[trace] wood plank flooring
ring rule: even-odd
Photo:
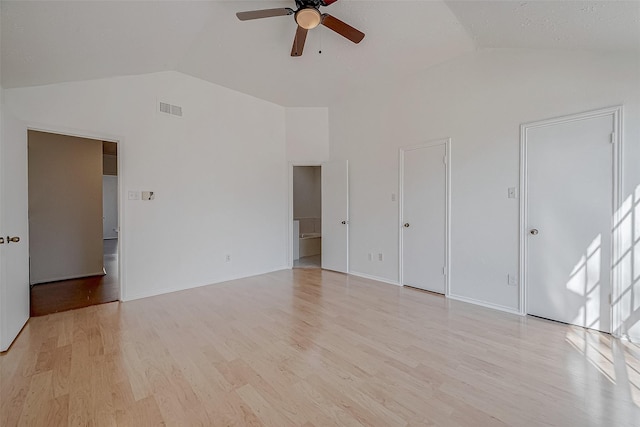
[[[30,293],[30,316],[40,316],[119,300],[120,294],[118,275],[118,239],[104,240],[104,268],[107,275],[94,276],[40,284],[33,286]]]
[[[295,269],[124,303],[110,303],[31,319],[10,350],[0,356],[0,426],[43,425],[304,426],[620,426],[640,426],[640,347],[599,333],[530,317],[525,318],[446,299],[436,295],[317,269]]]

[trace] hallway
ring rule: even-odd
[[[103,276],[96,276],[39,284],[31,287],[31,316],[40,316],[119,300],[118,263],[118,240],[114,239],[104,240],[104,268],[107,274]]]

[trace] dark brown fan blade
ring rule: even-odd
[[[263,18],[281,16],[290,15],[294,13],[293,9],[287,8],[276,8],[272,9],[268,9],[242,12],[235,13],[239,20],[243,21]]]
[[[291,54],[292,57],[297,57],[302,55],[305,42],[307,35],[308,30],[298,25],[296,32],[293,43]]]
[[[348,39],[354,43],[358,43],[364,38],[365,34],[340,20],[328,14],[322,14],[322,25],[323,25],[339,34]]]

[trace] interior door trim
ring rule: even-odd
[[[126,203],[125,196],[126,180],[125,182],[126,173],[123,167],[123,152],[125,143],[125,139],[124,135],[112,134],[81,129],[69,128],[62,126],[32,122],[27,122],[25,132],[30,131],[28,130],[50,133],[117,143],[118,153],[117,159],[118,177],[118,241],[118,267],[119,301],[126,301],[129,299],[127,294],[126,267],[126,244],[125,207]]]
[[[300,237],[294,235],[293,230],[293,171],[295,166],[310,167],[318,167],[322,168],[322,162],[307,162],[289,161],[287,166],[288,182],[288,198],[287,202],[288,218],[288,227],[287,225],[288,233],[287,258],[287,268],[292,269],[294,264],[293,255],[294,239]]]
[[[445,297],[451,296],[450,287],[451,257],[451,247],[450,243],[451,239],[451,168],[451,138],[442,138],[433,140],[417,145],[407,146],[399,148],[399,181],[398,204],[398,263],[398,283],[403,287],[403,234],[404,222],[403,218],[404,214],[403,210],[404,198],[404,165],[405,153],[413,150],[441,145],[445,145],[445,242]]]
[[[527,315],[527,261],[528,257],[526,228],[528,221],[527,212],[528,208],[527,155],[528,131],[533,129],[572,122],[607,116],[611,116],[613,120],[613,135],[612,139],[613,149],[612,163],[613,179],[612,197],[613,201],[613,213],[619,209],[622,198],[622,184],[623,120],[623,106],[619,105],[590,111],[520,124],[520,172],[519,189],[520,199],[519,230],[519,315]],[[617,335],[621,319],[615,319],[613,305],[610,310],[612,334]],[[611,292],[613,296],[619,287],[611,268],[610,273]],[[614,237],[612,241],[611,255],[617,253],[613,245],[621,240]]]

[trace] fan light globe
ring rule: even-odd
[[[301,27],[308,30],[316,27],[320,24],[321,20],[321,14],[317,9],[313,8],[305,8],[296,12],[295,17],[296,23]]]

